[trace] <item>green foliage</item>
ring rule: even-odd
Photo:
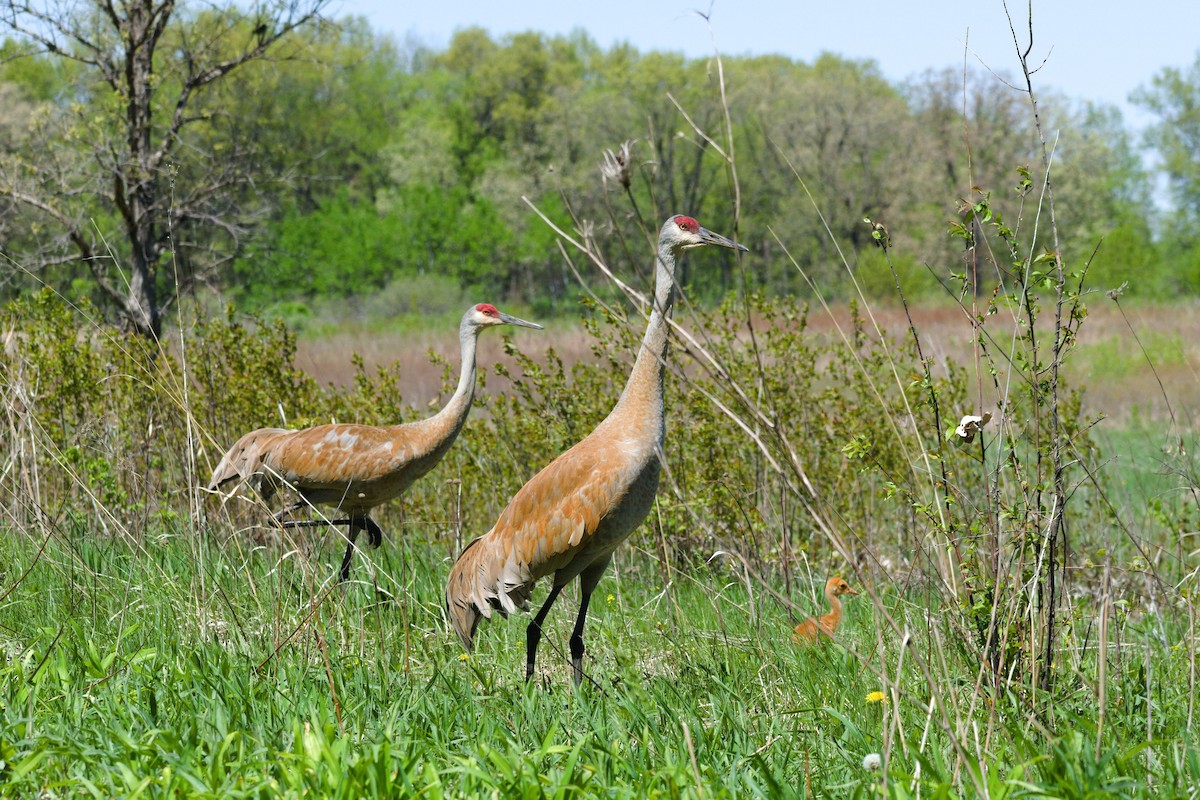
[[[945,288],[938,280],[938,276],[927,265],[920,263],[910,254],[902,253],[893,258],[893,265],[906,297],[917,302],[934,302],[945,297]],[[868,298],[890,298],[895,292],[895,278],[889,269],[884,253],[876,248],[860,251],[854,275]]]
[[[1133,96],[1134,101],[1157,116],[1161,121],[1151,129],[1149,138],[1163,159],[1165,172],[1178,210],[1183,217],[1194,221],[1200,210],[1200,137],[1200,53],[1189,68],[1166,67],[1156,74],[1147,86],[1142,86]]]
[[[0,614],[7,657],[0,667],[0,765],[7,793],[22,796],[47,790],[196,797],[529,796],[617,797],[744,796],[767,797],[875,796],[885,779],[894,797],[972,797],[977,779],[996,797],[1176,796],[1200,779],[1200,753],[1193,743],[1162,737],[1125,746],[1106,736],[1099,760],[1094,755],[1096,730],[1084,721],[1064,713],[1061,734],[1046,738],[1029,731],[1025,715],[1003,698],[994,747],[956,779],[953,748],[941,728],[893,745],[884,773],[863,770],[863,755],[880,752],[894,726],[920,732],[929,704],[913,667],[897,678],[905,689],[899,704],[864,702],[876,686],[858,675],[858,660],[839,647],[800,652],[774,633],[787,627],[778,612],[759,618],[740,612],[751,600],[737,583],[712,597],[724,577],[699,573],[672,591],[688,630],[639,612],[660,590],[641,558],[630,558],[603,584],[614,598],[598,602],[589,626],[589,664],[600,685],[573,694],[566,665],[548,649],[546,684],[524,685],[518,671],[525,626],[496,620],[481,631],[478,650],[465,660],[446,634],[437,603],[379,604],[367,586],[352,583],[343,596],[317,601],[321,613],[305,622],[308,594],[298,610],[291,592],[270,586],[304,584],[313,565],[230,548],[208,538],[147,537],[147,553],[134,558],[126,546],[103,547],[85,563],[71,556],[67,542],[56,536]],[[416,543],[377,552],[379,572],[393,573],[408,559],[413,597],[438,597],[444,554],[442,546]],[[851,605],[845,626],[849,644],[871,647],[875,620],[866,605]],[[7,534],[0,542],[4,563],[28,563],[40,542]],[[1187,672],[1186,662],[1165,663],[1157,685],[1170,692]],[[1160,698],[1163,721],[1178,722],[1185,699],[1169,692]],[[549,636],[566,639],[571,619],[554,616]],[[62,623],[69,584],[74,621]],[[894,597],[891,612],[922,597]],[[304,637],[282,640],[298,624]]]
[[[285,427],[296,419],[312,416],[322,398],[312,378],[297,370],[293,364],[296,348],[295,334],[278,321],[270,324],[241,318],[230,305],[223,320],[200,318],[181,343],[188,357],[190,390],[187,412],[195,416],[202,430],[217,441],[230,442],[243,432],[260,427]],[[169,363],[165,368],[175,370]]]
[[[255,310],[290,301],[367,296],[385,284],[433,273],[550,311],[574,290],[548,230],[521,201],[527,197],[560,224],[608,218],[618,185],[600,181],[602,153],[631,139],[631,214],[617,219],[627,257],[640,257],[638,246],[667,214],[684,211],[712,221],[726,215],[729,176],[726,163],[694,129],[675,102],[703,132],[712,132],[724,119],[721,93],[707,61],[617,46],[605,51],[583,34],[554,37],[530,32],[494,39],[478,28],[459,31],[443,52],[398,45],[354,18],[291,33],[285,45],[296,57],[248,64],[193,100],[196,118],[170,179],[179,188],[204,180],[215,156],[243,159],[253,153],[256,180],[230,200],[252,229],[238,232],[235,252],[225,226],[191,226],[175,233],[200,251],[233,255],[222,264],[218,283]],[[710,256],[722,266],[692,292],[696,299],[715,304],[748,277],[770,294],[808,296],[807,274],[833,299],[852,297],[850,278],[838,266],[835,243],[848,252],[871,299],[891,296],[862,216],[885,221],[896,241],[897,267],[915,298],[937,290],[936,273],[959,254],[939,232],[949,208],[940,198],[964,194],[970,186],[1004,186],[1013,164],[1036,164],[1034,139],[1022,99],[980,71],[930,73],[903,87],[887,83],[876,64],[824,54],[811,64],[773,56],[723,58],[730,117],[743,182],[738,237],[755,250],[745,276],[734,275],[732,259]],[[1097,287],[1130,277],[1131,290],[1147,297],[1194,291],[1191,227],[1182,223],[1152,238],[1150,185],[1133,141],[1114,109],[1047,103],[1047,122],[1064,131],[1055,156],[1055,189],[1070,247],[1087,251],[1106,236],[1095,266]],[[32,103],[48,103],[38,136],[15,145],[22,163],[35,164],[40,141],[52,137],[64,151],[84,153],[119,107],[75,84],[84,106],[70,109],[51,103],[71,86],[72,72],[56,60],[17,59],[2,73]],[[1143,100],[1163,116],[1161,148],[1186,139],[1186,120],[1173,111],[1187,92],[1188,75],[1164,75]],[[5,221],[7,247],[20,257],[55,221],[28,214]],[[95,201],[80,211],[112,241],[121,225],[111,209]],[[89,271],[74,263],[47,272],[52,286],[92,282]],[[831,241],[805,195],[793,190],[796,175],[805,180],[834,235]],[[164,54],[162,103],[179,79]],[[201,13],[188,21],[205,32],[217,19]],[[252,20],[237,20],[238,35],[251,36]],[[971,173],[962,144],[964,129],[969,137]],[[692,265],[685,263],[679,278],[690,285]],[[1044,177],[1034,168],[1027,180],[1040,187]],[[172,276],[163,275],[159,291],[169,291]]]
[[[371,30],[363,18],[347,17],[338,24],[320,24],[292,32],[286,43],[290,58],[252,61],[197,98],[198,115],[207,122],[191,131],[197,150],[228,154],[253,153],[258,187],[238,198],[249,217],[271,221],[249,242],[260,250],[282,235],[276,227],[293,228],[295,218],[312,213],[317,225],[329,206],[362,204],[370,209],[376,193],[389,184],[385,161],[378,156],[390,143],[418,89],[408,73],[415,55]],[[371,252],[364,262],[374,271],[387,261],[385,252]],[[255,277],[251,274],[236,274],[233,286]],[[250,37],[254,21],[246,19],[244,36]],[[314,254],[327,255],[317,246]]]
[[[9,401],[0,411],[11,430],[28,430],[46,445],[42,448],[22,448],[18,451],[40,463],[46,477],[38,482],[47,496],[76,497],[119,516],[133,509],[148,487],[139,480],[154,457],[145,447],[149,440],[162,441],[161,419],[170,411],[169,389],[157,382],[155,346],[147,342],[130,341],[110,331],[92,329],[80,322],[91,318],[94,310],[83,300],[73,310],[47,289],[34,297],[13,304],[5,310],[3,328],[13,332],[13,347],[0,357]]]
[[[1144,227],[1120,226],[1107,233],[1087,268],[1085,285],[1104,291],[1126,287],[1132,297],[1168,298],[1174,292],[1187,291],[1187,277],[1158,267],[1162,255],[1154,245]]]
[[[0,81],[19,86],[26,99],[36,103],[61,101],[64,93],[68,92],[72,82],[77,73],[77,68],[70,62],[50,58],[30,55],[28,50],[20,40],[5,37],[0,43]]]
[[[233,270],[241,288],[239,299],[251,307],[260,307],[279,298],[316,296],[341,299],[352,295],[365,295],[387,283],[407,241],[405,229],[380,215],[371,202],[352,199],[348,190],[343,189],[336,194],[321,199],[316,210],[306,214],[292,208],[272,229],[273,241],[264,242],[235,263]]]
[[[38,504],[38,496],[79,498],[122,524],[164,512],[171,504],[163,492],[191,473],[189,457],[202,433],[225,442],[251,428],[280,423],[279,415],[313,415],[318,393],[312,380],[292,367],[295,336],[281,325],[248,325],[237,321],[231,309],[225,321],[199,320],[182,342],[180,351],[162,351],[153,343],[98,326],[86,300],[71,308],[48,289],[31,298],[14,302],[5,310],[3,329],[13,332],[12,345],[0,357],[8,402],[0,410],[7,429],[32,437],[28,445],[13,448],[18,472],[36,477],[37,497],[23,497],[16,505]]]

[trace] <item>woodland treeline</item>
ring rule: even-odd
[[[869,293],[884,295],[892,285],[863,217],[887,224],[894,258],[911,296],[942,294],[964,268],[963,238],[947,235],[964,208],[990,192],[992,206],[1029,219],[1042,178],[1028,96],[986,71],[949,66],[899,83],[886,80],[875,63],[826,54],[810,64],[780,56],[701,58],[596,45],[584,32],[561,38],[532,32],[496,39],[478,28],[459,31],[444,51],[382,35],[361,19],[321,20],[321,2],[271,20],[227,8],[172,8],[150,53],[138,52],[125,34],[138,19],[104,15],[100,5],[65,21],[91,36],[64,37],[22,18],[6,0],[0,70],[0,291],[7,299],[47,285],[92,299],[120,320],[138,303],[116,304],[140,251],[153,301],[165,311],[180,292],[215,289],[250,311],[323,298],[355,301],[401,281],[423,286],[430,302],[467,289],[550,313],[578,290],[549,229],[522,200],[524,196],[564,227],[588,221],[599,239],[624,237],[631,253],[649,252],[637,223],[652,231],[666,214],[685,211],[747,244],[744,274],[727,258],[688,291],[695,300],[715,299],[745,280],[770,293],[807,294],[806,274],[831,295],[849,292],[835,240]],[[1135,101],[1156,113],[1159,123],[1141,140],[1126,128],[1117,109],[1082,104],[1044,87],[1037,93],[1043,129],[1053,148],[1052,183],[1062,246],[1076,271],[1089,264],[1086,285],[1158,299],[1200,292],[1200,151],[1200,59],[1190,71],[1149,74]],[[1165,171],[1172,205],[1165,211],[1152,201],[1156,176],[1143,165],[1147,147]],[[139,57],[146,72],[144,97],[123,80]],[[735,218],[732,168],[717,148],[732,157],[741,194]],[[238,62],[214,78],[199,65]],[[805,186],[834,234],[829,238]]]

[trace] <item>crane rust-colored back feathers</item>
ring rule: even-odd
[[[246,434],[229,452],[215,471],[211,484],[212,489],[240,477],[261,493],[268,488],[272,493],[282,483],[294,488],[310,503],[334,505],[347,512],[365,511],[402,494],[414,482],[434,467],[453,443],[461,426],[460,417],[442,417],[394,426],[373,426],[353,424],[328,424],[300,430],[264,429]]]

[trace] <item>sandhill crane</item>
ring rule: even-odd
[[[825,637],[832,637],[841,622],[843,614],[840,596],[859,594],[840,577],[835,576],[828,579],[826,583],[824,592],[829,602],[831,609],[829,613],[817,618],[809,618],[795,627],[793,637],[797,643],[806,644],[813,644]]]
[[[480,616],[490,618],[493,607],[505,616],[516,608],[527,609],[533,585],[542,577],[553,574],[549,595],[527,628],[526,681],[532,677],[544,620],[563,587],[579,576],[582,597],[570,644],[574,683],[582,683],[583,632],[589,601],[617,546],[643,521],[652,505],[657,490],[664,433],[664,386],[670,313],[676,296],[675,265],[682,251],[706,245],[747,249],[702,227],[691,217],[681,215],[669,218],[660,231],[653,309],[632,372],[616,406],[591,434],[551,462],[517,492],[489,532],[468,544],[452,568],[446,593],[447,614],[464,647],[470,651]]]
[[[415,481],[430,471],[448,451],[465,422],[472,405],[476,373],[476,347],[478,334],[485,328],[505,324],[541,329],[540,325],[499,312],[493,305],[484,303],[468,308],[460,323],[461,367],[457,389],[446,405],[434,416],[420,421],[392,426],[329,424],[298,430],[267,428],[256,430],[241,437],[220,461],[209,482],[210,491],[234,480],[247,481],[267,503],[282,485],[299,493],[301,500],[276,515],[277,520],[302,507],[321,504],[334,506],[348,517],[332,521],[334,525],[348,524],[348,542],[338,577],[346,581],[359,530],[367,530],[373,547],[379,547],[383,532],[368,514],[373,508],[404,493]],[[284,521],[285,528],[326,524],[314,521]]]

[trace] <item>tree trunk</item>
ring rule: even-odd
[[[128,325],[140,334],[157,338],[160,332],[160,318],[155,281],[160,253],[155,216],[158,194],[157,165],[153,163],[152,139],[153,87],[153,57],[158,38],[152,30],[154,13],[170,16],[170,3],[156,8],[153,0],[136,0],[129,5],[124,35],[127,100],[127,138],[131,191],[125,205],[126,227],[131,250],[129,293],[125,306]]]

